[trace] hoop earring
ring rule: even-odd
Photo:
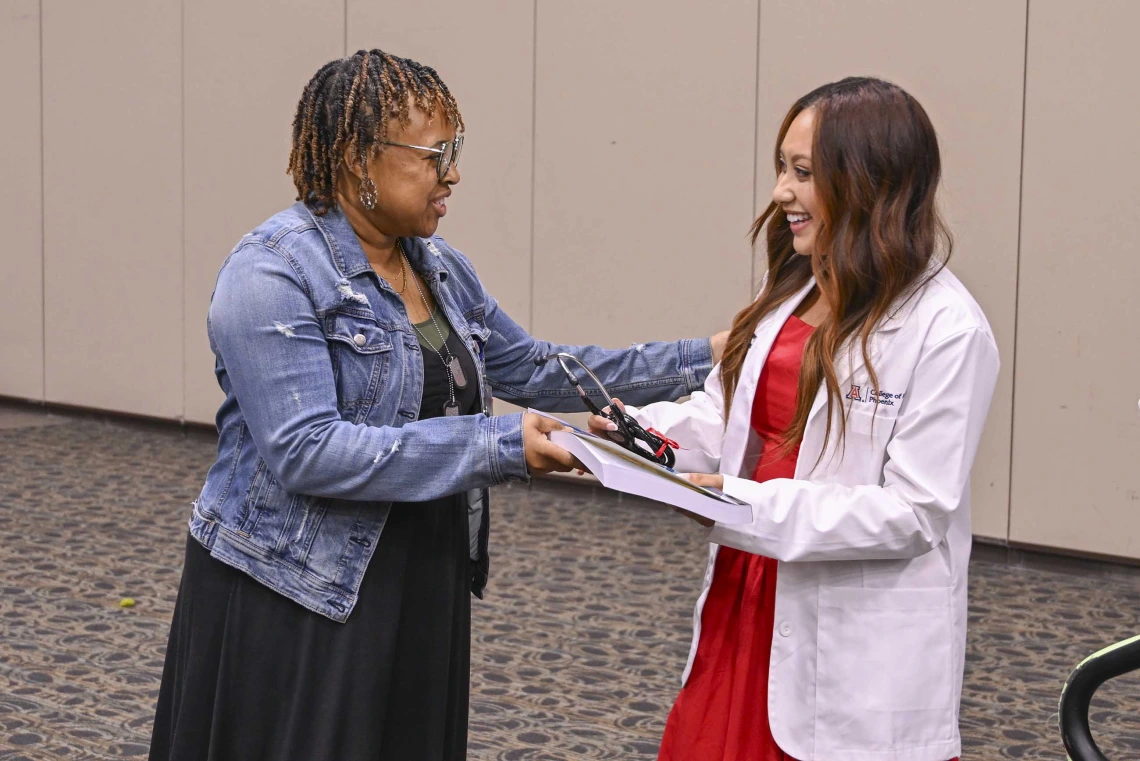
[[[377,199],[377,190],[374,182],[367,174],[365,169],[365,173],[361,179],[359,191],[359,199],[362,206],[369,210],[375,210]]]

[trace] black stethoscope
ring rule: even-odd
[[[609,433],[610,439],[624,448],[660,465],[671,469],[676,461],[673,449],[678,445],[653,429],[645,429],[633,418],[620,409],[595,373],[577,357],[563,351],[535,358],[535,364],[540,366],[553,359],[557,360],[568,379],[588,409],[594,414],[610,420],[617,426],[617,430]],[[606,401],[609,413],[598,406],[583,387],[577,376],[568,366],[567,361],[573,361],[590,377]]]
[[[1071,761],[1108,761],[1093,740],[1089,725],[1089,709],[1094,692],[1106,681],[1140,668],[1140,635],[1118,643],[1096,653],[1083,661],[1073,670],[1063,689],[1059,704],[1059,715],[1062,740]]]

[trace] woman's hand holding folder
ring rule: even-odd
[[[591,415],[588,422],[590,432],[602,438],[609,438],[609,433],[617,430],[616,424],[604,417],[597,415]],[[723,488],[724,482],[723,476],[719,474],[684,474],[689,481],[698,486],[719,489]],[[705,527],[712,527],[716,523],[709,519],[678,507],[673,507],[675,511],[691,519]],[[610,401],[621,411],[625,412],[625,405],[616,397]],[[604,411],[609,412],[608,406]],[[579,474],[583,473],[580,469]]]

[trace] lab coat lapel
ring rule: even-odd
[[[726,429],[720,472],[736,476],[740,474],[746,452],[751,429],[751,411],[759,379],[769,352],[783,325],[814,287],[815,282],[812,278],[798,293],[780,306],[777,310],[761,320],[755,332],[733,396],[732,407]]]

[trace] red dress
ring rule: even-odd
[[[722,546],[718,551],[712,584],[701,614],[701,635],[693,668],[668,717],[657,761],[796,761],[781,751],[772,736],[768,719],[768,683],[776,593],[777,560]],[[779,437],[788,427],[794,414],[803,350],[814,328],[793,315],[784,325],[771,348],[758,383],[751,414],[751,426],[765,444],[751,479],[760,482],[778,478],[794,478],[799,444],[785,456],[778,459]]]

